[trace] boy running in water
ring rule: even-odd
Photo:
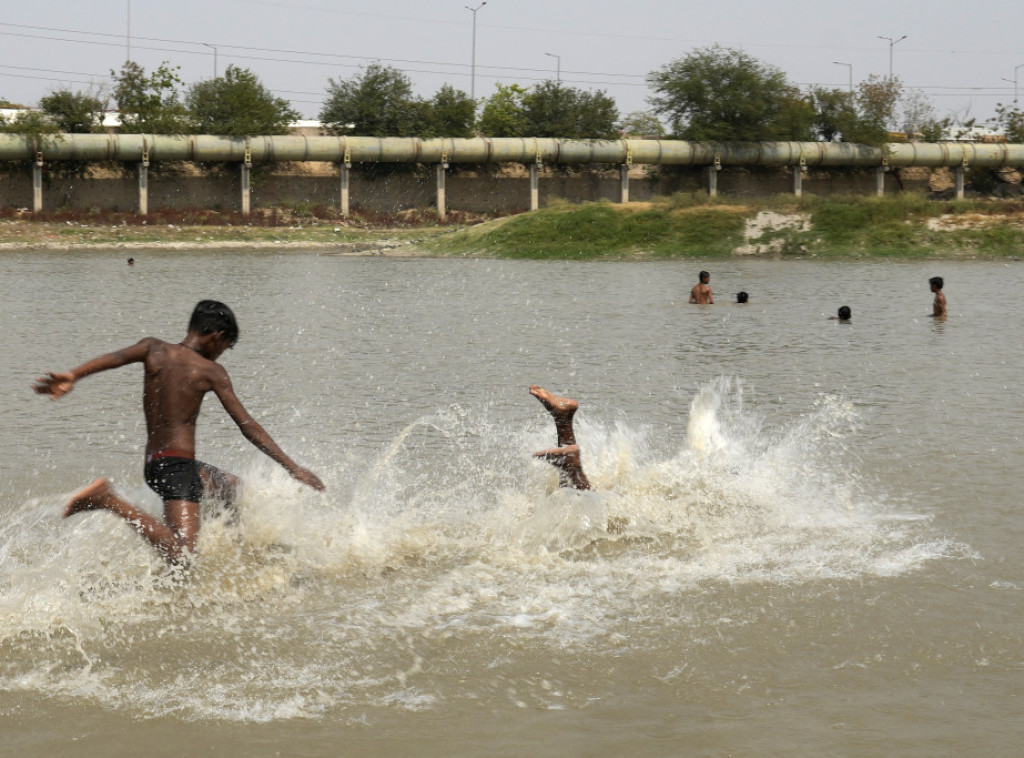
[[[291,460],[262,427],[250,415],[235,394],[227,371],[214,361],[237,341],[239,332],[232,310],[222,303],[206,299],[195,306],[185,339],[175,345],[150,336],[127,348],[99,356],[67,372],[51,373],[38,379],[33,389],[56,400],[71,391],[77,381],[89,375],[134,363],[144,364],[144,388],[143,403],[147,429],[145,481],[164,501],[164,520],[157,519],[117,496],[106,478],[99,478],[73,495],[64,510],[64,518],[87,510],[107,510],[126,520],[172,564],[187,564],[196,546],[200,523],[199,500],[205,495],[217,495],[231,502],[240,483],[236,477],[195,459],[195,428],[205,394],[212,391],[248,441],[284,467],[295,479],[322,492],[326,487],[316,475]]]

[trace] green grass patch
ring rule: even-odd
[[[706,257],[729,255],[741,241],[745,212],[730,206],[681,207],[675,204],[654,204],[642,203],[623,205],[601,202],[573,206],[562,204],[448,235],[427,245],[436,252],[452,254],[481,254],[499,257],[533,259],[568,259]]]

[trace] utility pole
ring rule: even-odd
[[[560,83],[561,81],[560,73],[561,69],[561,56],[559,55],[549,53],[545,53],[545,55],[551,57],[556,58],[557,68],[557,82]]]
[[[214,62],[214,78],[216,79],[218,74],[217,55],[217,46],[207,43],[199,43],[213,50]]]
[[[889,79],[892,80],[893,76],[893,47],[898,43],[908,37],[908,35],[904,35],[897,39],[883,36],[878,36],[878,38],[889,41]]]
[[[463,6],[473,14],[472,31],[472,47],[471,70],[471,98],[474,103],[474,108],[476,103],[475,96],[475,72],[476,50],[476,15],[479,10],[488,3],[484,0],[480,5],[474,8]]]

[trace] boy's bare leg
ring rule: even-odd
[[[538,452],[534,456],[548,461],[559,469],[559,486],[585,490],[590,490],[590,484],[582,468],[580,450],[575,440],[573,424],[573,417],[579,406],[578,402],[573,399],[557,396],[534,384],[529,390],[544,406],[551,415],[555,423],[558,447]]]
[[[580,450],[579,445],[570,445],[562,447],[541,451],[534,453],[534,457],[544,459],[551,463],[559,469],[559,486],[582,490],[592,489],[581,465]]]
[[[68,502],[62,514],[64,518],[89,510],[108,510],[131,524],[133,528],[150,542],[171,563],[183,563],[187,558],[187,553],[194,552],[199,530],[199,504],[186,501],[168,501],[164,503],[165,520],[161,521],[132,505],[114,493],[107,478],[100,478],[74,493]]]
[[[555,395],[536,385],[532,385],[529,389],[530,394],[537,398],[541,402],[551,415],[555,423],[557,438],[557,446],[561,448],[576,444],[573,426],[573,417],[579,406],[577,401]]]

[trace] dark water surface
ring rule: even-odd
[[[0,426],[0,753],[15,755],[713,755],[860,756],[1011,755],[1024,743],[1022,438],[1020,317],[1010,303],[1024,283],[1021,263],[555,263],[335,257],[323,255],[180,251],[139,255],[130,269],[121,253],[6,253],[0,257],[0,311],[3,315]],[[200,419],[199,456],[246,477],[241,523],[208,515],[193,576],[183,586],[126,525],[105,512],[58,519],[66,495],[99,474],[148,510],[161,507],[142,482],[141,368],[136,365],[86,379],[57,403],[32,395],[29,383],[46,370],[63,370],[150,334],[179,341],[194,302],[208,296],[230,303],[239,318],[242,339],[222,359],[243,402],[291,455],[319,473],[330,487],[324,496],[302,488],[246,443],[213,397]],[[553,472],[529,453],[555,444],[551,423],[526,389],[534,382],[582,401],[576,428],[595,493],[559,492]],[[718,304],[707,309],[685,303],[700,268],[710,269]],[[927,279],[946,276],[950,319],[934,322]],[[851,325],[826,320],[844,303],[854,310]],[[740,289],[752,294],[748,306],[733,304]]]

